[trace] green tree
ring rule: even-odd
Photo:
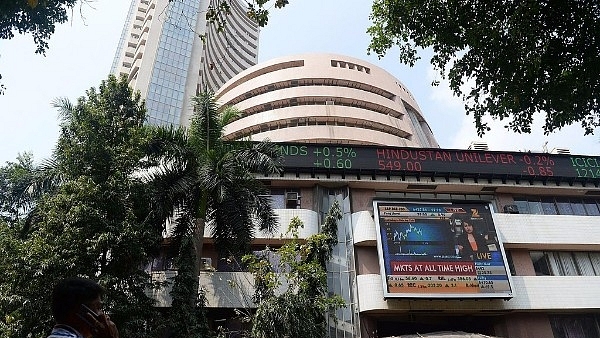
[[[96,89],[92,87],[75,105],[65,100],[55,101],[62,119],[60,135],[54,155],[54,173],[61,172],[60,185],[39,197],[35,203],[35,220],[24,236],[17,239],[14,228],[3,224],[0,235],[4,252],[0,258],[0,266],[6,269],[0,278],[0,313],[7,314],[0,319],[0,334],[4,337],[45,337],[51,327],[49,308],[51,288],[61,278],[77,275],[96,279],[107,288],[105,303],[124,337],[149,337],[157,326],[157,313],[152,300],[144,293],[150,285],[150,278],[143,268],[158,247],[163,229],[162,218],[151,207],[151,190],[137,173],[147,165],[146,156],[148,132],[144,126],[145,109],[139,95],[132,92],[125,78],[117,79],[111,76]]]
[[[433,52],[431,62],[443,78],[447,75],[454,94],[464,99],[466,112],[474,116],[479,135],[490,129],[484,116],[508,121],[507,128],[517,132],[530,132],[533,118],[536,113],[545,113],[545,124],[543,128],[546,134],[572,123],[580,123],[587,135],[600,125],[600,113],[598,97],[600,92],[600,4],[595,1],[452,1],[374,0],[371,16],[373,23],[368,30],[372,38],[369,49],[382,57],[392,46],[399,45],[401,62],[412,65],[418,58],[418,49],[432,48]],[[464,92],[461,86],[473,83],[472,87]]]
[[[7,162],[5,166],[0,167],[0,216],[9,222],[16,222],[25,216],[32,206],[33,202],[30,197],[29,188],[34,180],[35,174],[35,168],[33,162],[33,156],[29,153],[19,154],[15,162]]]
[[[280,258],[278,265],[274,267],[268,260],[269,255],[244,255],[244,262],[254,277],[255,289],[253,300],[258,306],[256,312],[251,319],[252,325],[252,330],[251,334],[253,338],[276,338],[327,337],[327,314],[345,306],[343,299],[339,295],[328,295],[326,262],[331,258],[333,248],[337,243],[337,223],[342,217],[339,203],[335,202],[331,207],[326,217],[320,233],[310,236],[305,243],[301,243],[298,238],[298,229],[304,226],[298,217],[292,219],[287,232],[292,234],[293,240],[285,244],[280,248],[275,250],[275,254]],[[281,288],[283,283],[285,291],[281,294],[277,294],[277,290]],[[267,248],[266,252],[272,251]]]
[[[0,39],[10,39],[14,37],[15,31],[21,34],[32,34],[37,47],[36,53],[44,54],[48,47],[47,41],[55,31],[55,25],[68,21],[68,12],[74,7],[78,0],[60,0],[50,1],[28,0],[7,0],[0,2]]]
[[[205,227],[209,226],[220,257],[239,256],[248,252],[256,224],[260,230],[272,230],[277,222],[269,202],[267,189],[254,175],[259,174],[271,174],[279,171],[278,153],[275,145],[268,142],[241,142],[227,143],[222,141],[223,127],[240,115],[238,111],[230,107],[219,107],[213,93],[205,92],[194,98],[194,113],[189,129],[156,128],[152,145],[157,157],[150,157],[161,164],[158,169],[149,173],[148,180],[155,182],[156,200],[165,207],[156,207],[172,215],[175,227],[173,241],[178,250],[178,273],[174,280],[172,296],[173,301],[171,330],[179,337],[194,337],[202,335],[194,328],[203,326],[201,313],[202,292],[199,288],[197,276],[200,268]]]
[[[24,34],[32,34],[36,47],[36,53],[40,54],[44,54],[48,47],[48,40],[55,31],[55,25],[68,21],[68,12],[73,9],[78,0],[56,0],[50,1],[28,0],[4,0],[0,2],[0,39],[12,39],[15,33]],[[0,83],[0,95],[4,94],[5,86]]]

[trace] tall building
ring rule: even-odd
[[[337,55],[300,55],[273,60],[246,70],[227,82],[217,94],[222,103],[233,103],[246,113],[227,127],[226,138],[233,140],[248,137],[279,142],[285,170],[279,175],[261,178],[270,189],[272,201],[281,226],[280,234],[258,234],[252,247],[258,250],[283,244],[286,225],[296,216],[304,223],[299,239],[318,233],[326,212],[336,200],[342,205],[343,218],[338,225],[338,243],[328,267],[329,292],[342,296],[348,306],[337,311],[335,320],[328,321],[330,337],[416,337],[438,331],[458,331],[510,338],[600,338],[600,157],[570,154],[562,148],[561,153],[492,151],[480,143],[463,150],[439,148],[414,98],[402,83],[374,65],[355,59]],[[234,336],[246,328],[236,316],[240,309],[253,309],[251,279],[247,272],[221,269],[215,249],[207,236],[204,252],[207,271],[200,274],[199,282],[206,291],[210,321],[230,330]],[[155,291],[161,306],[169,306],[168,290]],[[154,273],[159,279],[173,273],[160,264],[156,264]]]
[[[190,98],[206,88],[215,91],[224,83],[237,73],[257,63],[258,39],[258,26],[247,17],[245,7],[238,0],[230,1],[230,13],[227,17],[224,31],[218,32],[215,24],[207,23],[206,14],[217,1],[200,0],[132,0],[112,67],[111,73],[118,75],[125,75],[134,89],[139,90],[146,101],[148,113],[148,123],[160,125],[187,125],[192,112]]]

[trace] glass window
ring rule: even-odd
[[[590,252],[589,255],[590,261],[594,270],[594,273],[596,276],[600,276],[600,252]]]
[[[589,254],[588,252],[576,252],[572,254],[574,254],[574,258],[578,268],[579,274],[585,276],[594,276],[596,275],[594,267]]]
[[[509,271],[512,276],[516,276],[517,275],[516,272],[514,265],[514,264],[510,250],[505,252],[506,255],[507,263],[509,267]]]
[[[532,214],[544,214],[541,201],[529,201],[528,203],[529,209],[529,213]]]
[[[552,275],[550,271],[550,267],[549,267],[547,255],[543,252],[537,251],[531,251],[530,254],[534,267],[537,276],[548,276]]]
[[[569,199],[562,198],[558,198],[560,199],[557,199],[556,204],[558,210],[558,214],[563,215],[572,215],[574,214]]]
[[[573,212],[574,215],[581,215],[585,216],[587,214],[584,206],[581,200],[575,199],[571,199],[571,208]]]
[[[579,273],[571,252],[560,252],[555,254],[556,258],[558,258],[559,266],[560,264],[561,271],[560,275],[567,276],[575,276],[579,275]]]
[[[542,198],[542,202],[543,214],[548,215],[555,215],[557,214],[557,210],[553,198]]]
[[[530,256],[532,260],[536,274],[537,275],[568,276],[600,276],[600,252],[591,252],[581,251],[577,252],[559,251],[550,252],[534,251],[530,251]]]
[[[600,216],[600,210],[598,207],[598,205],[595,200],[585,200],[584,203],[584,207],[587,213],[587,215],[594,216]]]
[[[598,315],[588,314],[579,314],[577,315],[563,315],[549,316],[554,338],[591,338],[600,337],[600,321]]]
[[[519,213],[526,214],[565,215],[600,216],[600,205],[599,201],[592,199],[583,200],[578,198],[565,198],[542,197],[541,199],[533,197],[526,198],[524,197],[515,197],[513,203],[518,206]]]
[[[515,200],[514,203],[517,206],[519,213],[524,214],[528,214],[530,213],[529,209],[529,205],[528,201],[524,200]]]

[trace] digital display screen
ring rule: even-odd
[[[454,176],[469,175],[525,177],[579,179],[600,179],[600,156],[561,155],[544,153],[461,150],[454,150],[435,148],[407,148],[372,146],[359,146],[316,144],[302,144],[280,143],[279,148],[283,158],[283,167],[316,171],[376,172],[394,175],[425,173]]]
[[[374,201],[375,217],[378,235],[378,247],[385,298],[401,297],[412,298],[511,298],[512,293],[506,261],[503,249],[493,222],[490,206],[484,203],[433,203]]]

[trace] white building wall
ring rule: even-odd
[[[509,310],[530,311],[554,311],[596,309],[600,308],[600,288],[591,286],[600,286],[600,276],[512,276],[512,286],[514,290],[514,297],[509,300],[493,299],[435,300],[383,299],[383,284],[380,274],[357,275],[357,283],[358,301],[360,308],[360,312],[375,312],[385,310],[403,312],[433,309],[446,312],[505,311]]]
[[[254,140],[270,139],[276,141],[314,142],[419,147],[439,147],[414,98],[399,81],[381,68],[361,60],[336,54],[305,54],[278,58],[253,67],[239,74],[223,85],[216,95],[222,105],[233,105],[243,112],[243,116],[226,127],[224,139],[229,140],[243,139],[249,137]]]

